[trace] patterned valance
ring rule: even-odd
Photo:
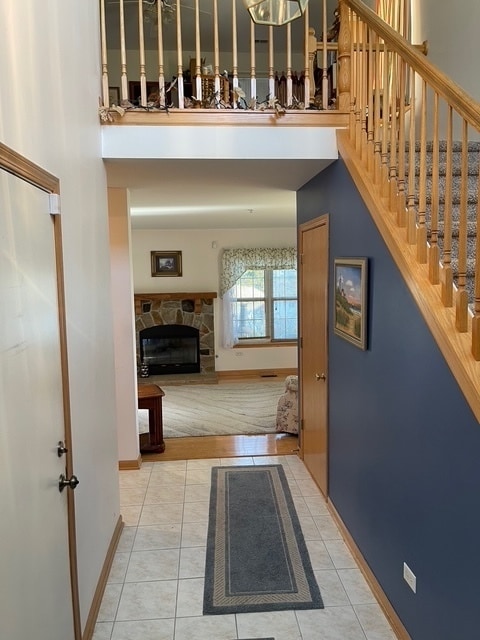
[[[225,249],[222,255],[222,271],[220,277],[220,296],[223,297],[228,290],[232,288],[245,271],[251,269],[296,269],[297,265],[296,248],[292,247],[286,248],[259,248],[237,249]]]

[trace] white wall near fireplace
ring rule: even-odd
[[[219,292],[220,259],[224,248],[257,247],[273,247],[296,246],[296,228],[241,229],[192,229],[188,230],[166,229],[132,229],[132,250],[134,289],[135,293],[154,292]],[[297,348],[293,346],[238,349],[225,349],[222,345],[222,301],[219,296],[215,301],[216,371],[223,371],[278,368],[293,368],[297,366]],[[182,277],[151,277],[150,251],[182,251]]]

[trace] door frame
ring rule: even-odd
[[[50,214],[53,225],[55,256],[60,347],[64,422],[64,442],[67,449],[65,463],[67,477],[71,477],[73,473],[73,465],[69,374],[67,349],[65,298],[61,217],[58,210],[57,214]],[[60,195],[60,183],[59,179],[2,143],[0,143],[0,168],[20,179],[49,194]],[[79,598],[77,554],[76,549],[76,529],[74,492],[70,489],[67,493],[68,537],[74,639],[78,640],[82,639]]]
[[[329,214],[324,214],[307,222],[300,224],[297,231],[297,244],[299,256],[298,281],[298,288],[299,294],[298,298],[299,326],[300,330],[302,327],[302,320],[303,292],[302,288],[303,266],[302,260],[303,252],[303,233],[320,226],[324,226],[327,234],[327,253],[325,261],[326,270],[325,295],[325,326],[324,347],[325,359],[326,385],[326,406],[325,408],[326,420],[326,491],[325,498],[328,499],[329,455],[329,451],[328,447],[329,439],[328,400],[328,386],[329,382],[328,369],[328,341],[329,319],[329,283],[330,279],[329,270]],[[303,358],[304,338],[303,333],[300,334],[299,363],[299,437],[299,451],[301,459],[304,460],[303,416],[304,409],[303,404],[302,376],[303,370]]]

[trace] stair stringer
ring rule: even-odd
[[[396,213],[389,209],[388,201],[381,196],[381,190],[377,187],[350,141],[348,131],[337,131],[338,149],[358,190],[410,291],[418,307],[477,420],[480,424],[480,362],[475,360],[471,352],[471,317],[469,317],[468,331],[460,334],[455,328],[455,307],[445,308],[441,299],[441,284],[434,285],[429,282],[428,265],[417,263],[416,245],[409,245],[406,240],[406,229],[399,227],[396,222]]]

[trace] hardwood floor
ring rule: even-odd
[[[241,457],[246,456],[288,455],[298,452],[298,437],[290,434],[268,434],[264,435],[214,436],[172,438],[165,440],[166,447],[164,452],[159,454],[142,454],[142,462],[155,461],[165,461],[191,459]]]

